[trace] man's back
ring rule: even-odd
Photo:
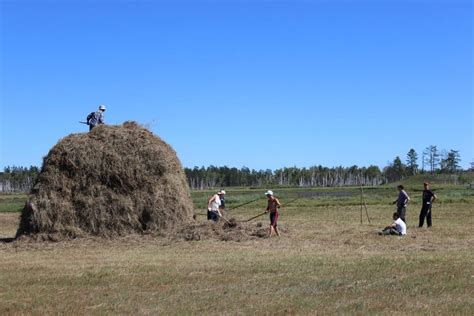
[[[406,235],[406,223],[400,218],[398,218],[394,223],[396,226],[396,230],[402,235]]]
[[[89,125],[94,126],[99,125],[97,124],[102,124],[104,123],[104,119],[103,112],[99,110],[99,111],[94,112],[94,113],[89,121]]]

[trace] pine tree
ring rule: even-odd
[[[407,154],[407,158],[406,163],[407,161],[407,170],[410,175],[416,175],[418,172],[418,165],[417,163],[418,159],[418,155],[414,149],[412,148]]]
[[[461,160],[460,157],[459,150],[453,150],[451,149],[447,154],[445,158],[442,161],[442,167],[443,165],[442,171],[445,172],[450,173],[454,173],[460,170],[460,166],[459,164]]]

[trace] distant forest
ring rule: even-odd
[[[398,156],[387,166],[381,170],[378,166],[361,167],[357,166],[345,167],[331,167],[315,166],[307,168],[288,167],[275,170],[256,170],[245,167],[240,168],[220,167],[213,166],[188,168],[184,169],[190,188],[196,190],[231,187],[266,187],[285,186],[308,187],[328,187],[362,185],[374,186],[401,180],[407,177],[421,173],[446,173],[450,174],[461,172],[459,151],[453,150],[448,151],[440,150],[435,146],[429,146],[423,151],[421,159],[414,149],[410,149],[404,162]],[[0,172],[0,192],[6,193],[21,192],[29,192],[40,170],[36,166],[26,167],[9,166],[4,168],[3,172]],[[474,162],[472,162],[470,170],[474,170]]]

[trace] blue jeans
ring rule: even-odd
[[[212,211],[212,209],[209,213],[209,220],[218,221],[219,217],[219,215],[217,211]]]

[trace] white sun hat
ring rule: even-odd
[[[266,196],[270,195],[273,196],[273,191],[269,190],[265,193]]]
[[[218,194],[221,194],[225,195],[226,193],[226,191],[225,190],[221,190]]]

